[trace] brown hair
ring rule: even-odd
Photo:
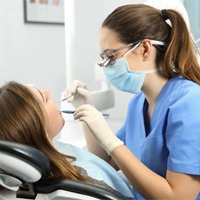
[[[11,81],[0,87],[0,140],[6,140],[24,144],[34,147],[38,149],[44,153],[49,159],[51,166],[51,172],[49,176],[44,179],[63,179],[63,178],[83,181],[87,181],[87,178],[82,176],[67,160],[66,158],[72,158],[69,156],[65,156],[60,153],[52,146],[47,137],[45,129],[45,114],[40,102],[31,92],[27,87],[17,82]]]
[[[102,27],[105,27],[113,31],[117,34],[120,41],[128,44],[133,42],[140,41],[146,38],[165,42],[165,46],[154,45],[157,50],[156,64],[161,68],[161,72],[164,77],[169,78],[180,75],[187,79],[191,80],[199,84],[200,84],[200,70],[199,65],[197,60],[197,56],[198,50],[193,41],[189,32],[186,24],[182,16],[176,11],[171,9],[165,10],[165,15],[159,10],[150,6],[142,4],[133,4],[119,7],[112,12],[103,22]],[[171,28],[165,21],[166,17],[170,20],[171,24]]]

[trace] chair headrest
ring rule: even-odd
[[[1,139],[0,144],[0,185],[1,185],[12,190],[16,190],[23,181],[27,183],[33,183],[37,181],[43,176],[43,177],[47,176],[50,172],[50,164],[48,159],[46,155],[45,155],[40,151],[32,147],[22,144],[12,142],[8,141],[2,141]]]

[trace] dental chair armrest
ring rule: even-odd
[[[35,183],[34,184],[35,191],[38,193],[51,193],[57,190],[63,190],[77,193],[82,194],[86,194],[89,196],[90,196],[106,200],[124,200],[131,199],[127,197],[114,190],[111,190],[97,186],[87,183],[79,182],[81,181],[69,180],[64,179],[62,180],[57,180],[43,181],[39,181]]]

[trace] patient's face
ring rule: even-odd
[[[64,124],[64,120],[62,116],[60,111],[58,109],[55,103],[51,97],[50,92],[49,90],[43,90],[41,91],[33,87],[28,86],[31,91],[42,103],[47,114],[47,130],[48,138],[51,140],[60,132]]]

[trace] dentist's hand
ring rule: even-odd
[[[64,93],[64,97],[70,96],[71,94],[75,93],[77,93],[68,99],[66,100],[70,103],[72,103],[72,105],[76,108],[81,105],[90,103],[90,94],[86,87],[86,85],[82,82],[78,80],[75,80],[70,87],[65,90]]]
[[[119,139],[117,138],[108,125],[103,116],[101,112],[100,112],[92,106],[90,105],[83,105],[79,107],[78,107],[75,112],[74,115],[74,119],[78,119],[81,121],[82,121],[87,124],[91,131],[94,135],[103,149],[105,149],[108,154],[110,155],[113,150],[117,147],[123,144],[123,142]]]

